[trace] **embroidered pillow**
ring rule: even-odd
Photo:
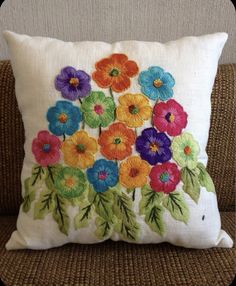
[[[159,243],[165,241],[189,248],[232,247],[232,239],[222,230],[214,185],[206,169],[207,159],[206,149],[210,120],[210,97],[220,55],[228,34],[220,33],[198,37],[188,37],[165,44],[150,42],[127,41],[111,44],[100,42],[86,42],[68,43],[54,39],[21,35],[5,31],[5,37],[9,46],[16,83],[16,95],[23,118],[26,136],[24,164],[22,174],[22,195],[24,200],[21,207],[17,223],[17,228],[6,245],[7,249],[17,249],[22,248],[43,249],[59,246],[69,242],[80,243],[96,243],[108,239],[139,243]]]

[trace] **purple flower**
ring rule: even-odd
[[[152,165],[156,165],[158,162],[162,163],[170,160],[172,155],[170,148],[171,142],[170,140],[165,133],[158,133],[156,129],[154,128],[148,128],[144,130],[143,130],[141,135],[137,137],[136,144],[136,150],[139,152],[142,159],[147,161],[148,163]]]
[[[65,98],[73,101],[77,99],[77,98],[81,98],[85,97],[90,94],[91,88],[90,81],[91,77],[85,72],[81,70],[77,70],[74,68],[69,66],[62,69],[60,74],[56,76],[55,85],[56,89],[61,92],[62,96]]]

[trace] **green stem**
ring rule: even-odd
[[[135,128],[135,132],[136,138],[138,136],[137,129],[138,128]]]
[[[79,100],[79,101],[82,106],[82,101],[80,97]]]
[[[109,87],[109,91],[112,98],[114,99],[114,95],[113,94],[112,89],[113,88]]]
[[[101,124],[99,126],[99,136],[100,136],[102,131]]]
[[[135,198],[135,195],[136,189],[134,188],[132,195],[132,199],[134,202]]]
[[[81,127],[84,131],[85,127],[85,122],[86,121],[82,120],[82,125]]]
[[[63,141],[65,141],[66,137],[64,133],[63,134]]]

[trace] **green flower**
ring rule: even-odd
[[[187,167],[190,169],[194,169],[197,165],[197,161],[200,150],[198,143],[194,140],[193,136],[189,133],[183,133],[183,134],[174,138],[172,144],[173,156],[174,160],[178,163],[179,166],[183,167]]]
[[[100,92],[92,92],[89,96],[84,99],[81,108],[83,112],[85,122],[92,128],[98,128],[99,126],[106,127],[115,119],[115,105],[114,100],[110,97],[105,97],[105,93],[98,91]]]
[[[85,187],[86,181],[85,176],[83,172],[80,169],[76,168],[65,167],[60,170],[56,178],[55,183],[55,187],[57,191],[61,196],[66,198],[69,199],[75,198],[81,195],[85,190],[86,186]]]

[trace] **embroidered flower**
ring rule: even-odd
[[[120,170],[120,182],[124,187],[128,188],[143,187],[147,182],[147,175],[148,177],[150,171],[150,167],[148,163],[140,158],[139,156],[133,156],[131,157],[130,157],[125,161],[121,163]]]
[[[172,163],[168,162],[166,163],[154,166],[151,171],[149,177],[150,175],[150,185],[153,190],[157,192],[163,192],[168,194],[169,193],[175,191],[177,185],[180,181],[181,175],[180,177],[180,172],[175,163]]]
[[[58,101],[54,107],[49,108],[48,112],[47,113],[47,119],[49,122],[49,130],[54,134],[58,136],[60,136],[64,134],[71,135],[76,131],[79,129],[79,123],[82,119],[82,116],[79,107],[75,106],[70,102],[64,101]]]
[[[82,98],[90,94],[91,88],[90,81],[91,79],[89,75],[85,72],[81,70],[77,70],[74,68],[69,66],[62,69],[60,74],[56,77],[55,84],[56,89],[61,92],[62,96],[65,98],[73,101],[79,98]]]
[[[200,150],[198,143],[194,140],[193,136],[189,133],[188,134],[187,132],[174,138],[172,142],[173,158],[178,164],[179,166],[183,167],[187,167],[191,169],[195,168],[197,165],[197,161]]]
[[[141,135],[137,138],[136,143],[136,149],[140,154],[141,158],[145,160],[150,164],[155,166],[158,162],[162,163],[167,161],[171,159],[172,154],[170,148],[171,142],[170,140],[165,133],[158,133],[156,129],[154,128],[148,128],[143,130]]]
[[[154,115],[153,120],[154,124],[158,130],[162,132],[166,132],[171,136],[176,136],[181,134],[182,130],[186,127],[187,123],[187,114],[183,109],[183,107],[178,103],[175,100],[171,99],[165,103],[161,102],[155,105],[154,110]]]
[[[144,71],[141,72],[139,76],[139,83],[141,86],[141,91],[152,100],[156,100],[161,99],[159,100],[165,101],[172,97],[173,95],[173,89],[172,89],[175,84],[175,81],[173,77],[170,73],[166,72],[160,67],[156,66],[153,66],[148,68],[148,70]]]
[[[41,166],[46,167],[49,165],[56,164],[60,159],[60,152],[59,150],[61,146],[61,142],[58,137],[55,136],[51,134],[47,131],[46,130],[44,131],[40,131],[37,136],[38,137],[34,139],[32,143],[32,151],[34,155],[36,160]]]
[[[101,152],[103,156],[110,160],[122,160],[128,156],[131,155],[132,151],[132,146],[135,142],[136,137],[135,133],[132,129],[128,129],[123,123],[115,123],[110,126],[108,130],[102,132],[98,140],[98,142],[101,147]]]
[[[131,83],[130,78],[138,74],[139,69],[137,65],[134,61],[128,60],[128,57],[124,54],[112,54],[109,58],[105,58],[96,63],[96,71],[92,75],[93,80],[96,82],[99,87],[104,88],[110,88],[117,93],[122,92],[129,88]]]
[[[129,127],[133,127],[134,128],[142,126],[144,124],[144,120],[148,120],[151,117],[152,113],[152,108],[149,104],[149,101],[144,95],[140,94],[129,94],[129,93],[119,97],[119,101],[120,105],[117,107],[116,111],[117,119],[126,123]]]
[[[95,191],[98,192],[104,192],[108,190],[111,187],[115,186],[118,182],[118,168],[116,163],[104,159],[100,159],[94,163],[93,167],[88,169],[87,172],[87,176],[89,181],[93,186]]]
[[[64,155],[64,160],[66,164],[70,166],[84,169],[85,168],[92,166],[95,160],[94,155],[97,152],[98,148],[96,139],[93,138],[88,136],[87,132],[83,131],[77,131],[77,132],[67,139],[62,143],[62,148],[61,148]]]
[[[85,191],[86,185],[86,181],[84,173],[79,169],[75,168],[65,167],[60,170],[56,177],[55,184],[55,188],[58,193],[62,196],[69,199],[78,197]]]
[[[105,93],[98,91],[96,92],[92,92],[90,96],[85,99],[84,100],[82,104],[81,108],[83,112],[85,122],[92,128],[96,128],[100,126],[105,127],[109,125],[115,118],[115,105],[114,100],[110,97],[105,97]]]

